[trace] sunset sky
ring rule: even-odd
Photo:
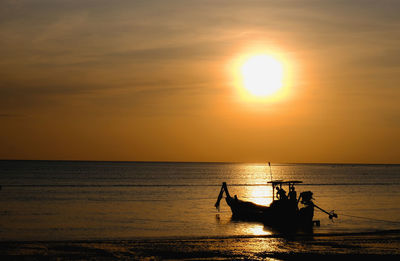
[[[144,1],[2,0],[0,6],[0,159],[30,159],[162,161],[307,162],[378,163],[400,163],[400,1],[260,1],[217,0]],[[250,96],[240,83],[240,67],[247,58],[260,53],[275,57],[284,67],[283,94],[273,94],[265,99]]]

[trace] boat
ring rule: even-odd
[[[302,183],[302,181],[293,180],[287,181],[278,180],[267,182],[272,185],[273,197],[272,203],[268,206],[259,205],[252,202],[241,200],[236,196],[231,197],[226,182],[223,182],[221,188],[215,207],[219,210],[220,202],[225,192],[226,197],[225,199],[232,212],[232,220],[258,221],[270,227],[288,230],[301,228],[302,229],[307,229],[311,228],[315,225],[319,226],[320,222],[317,220],[313,220],[314,214],[314,207],[329,215],[329,219],[337,218],[337,214],[334,213],[334,211],[328,212],[314,204],[313,199],[313,193],[310,191],[301,192],[298,198],[295,188],[296,185]],[[286,196],[286,192],[283,187],[287,184],[289,193]],[[301,207],[298,206],[300,202]]]

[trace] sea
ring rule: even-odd
[[[265,163],[200,163],[178,162],[122,162],[56,161],[12,161],[2,160],[0,164],[0,241],[55,240],[112,240],[137,239],[239,237],[274,235],[274,230],[259,223],[232,221],[230,210],[225,201],[221,201],[220,211],[214,207],[222,182],[227,182],[230,194],[242,199],[269,206],[272,200],[272,188],[267,182],[271,180],[298,180],[303,182],[297,186],[298,195],[301,191],[312,191],[315,204],[328,212],[334,211],[339,217],[331,220],[326,213],[316,209],[314,219],[320,221],[320,227],[313,227],[313,233],[320,235],[330,235],[340,233],[364,233],[400,230],[400,165],[320,164],[289,164],[271,163],[271,168]]]

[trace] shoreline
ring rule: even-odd
[[[400,234],[398,233],[337,235],[333,236],[325,235],[312,236],[270,237],[259,236],[249,237],[203,238],[168,239],[116,240],[94,240],[36,241],[6,241],[0,242],[0,260],[21,259],[49,260],[94,259],[106,260],[125,259],[145,259],[152,260],[175,259],[207,259],[211,260],[216,259],[228,260],[235,259],[242,259],[261,260],[267,258],[273,258],[281,260],[300,258],[316,259],[326,257],[378,257],[387,260],[397,260],[400,256]]]
[[[75,239],[38,239],[26,240],[0,239],[0,243],[30,243],[34,242],[41,243],[65,243],[69,242],[84,243],[98,243],[107,242],[128,241],[133,242],[138,241],[142,242],[153,241],[172,241],[203,240],[221,240],[244,239],[264,238],[265,239],[294,239],[299,240],[313,238],[328,238],[362,236],[387,236],[396,235],[400,237],[400,229],[384,229],[380,230],[377,230],[353,232],[322,233],[306,232],[300,233],[280,233],[276,232],[266,235],[227,235],[195,236],[175,236],[141,237],[119,238],[113,238],[107,239],[97,238]]]

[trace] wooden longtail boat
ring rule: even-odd
[[[333,212],[327,212],[314,204],[312,200],[313,193],[310,191],[301,192],[298,198],[297,197],[295,189],[295,184],[303,183],[300,181],[288,181],[276,180],[268,182],[272,185],[273,195],[273,202],[268,206],[264,206],[238,199],[237,196],[231,197],[228,190],[226,182],[223,182],[215,207],[219,209],[220,202],[225,192],[227,204],[230,206],[232,213],[232,218],[238,220],[256,221],[264,223],[266,225],[282,229],[306,228],[312,228],[314,223],[319,225],[319,221],[313,221],[314,211],[314,207],[315,207],[328,214],[330,219],[338,216]],[[289,191],[288,197],[282,187],[282,185],[288,185]],[[299,207],[299,202],[303,205],[300,209]],[[277,192],[275,196],[275,191]]]

